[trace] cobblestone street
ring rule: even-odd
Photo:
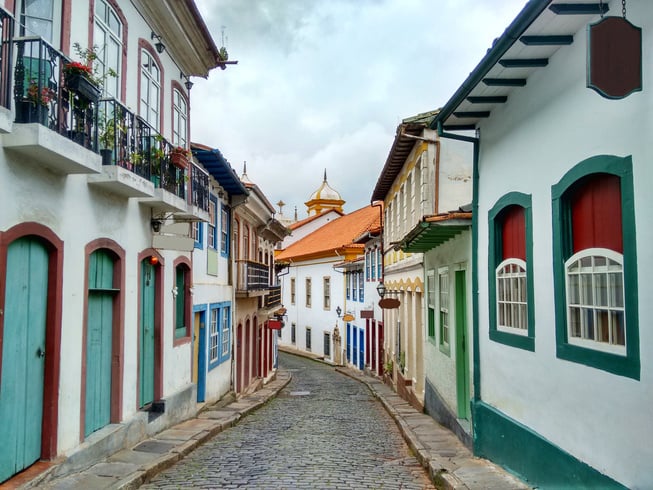
[[[221,433],[141,488],[289,488],[321,489],[325,488],[416,489],[433,488],[425,471],[408,449],[394,422],[363,384],[335,372],[332,367],[293,355],[281,354],[281,367],[292,372],[292,380],[275,399],[231,428]]]

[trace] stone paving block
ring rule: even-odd
[[[163,431],[156,435],[156,440],[172,440],[185,441],[190,439],[194,437],[199,431],[195,429],[180,429],[175,427],[170,429]]]
[[[121,462],[112,462],[108,463],[98,463],[87,470],[88,473],[102,477],[122,477],[137,470],[138,466],[137,464]]]
[[[57,480],[51,484],[41,487],[50,490],[67,490],[74,489],[95,490],[106,489],[116,483],[118,479],[111,477],[103,477],[88,473],[80,473]]]
[[[138,451],[134,451],[131,449],[125,449],[111,456],[108,460],[110,462],[121,462],[132,463],[140,466],[141,465],[149,463],[155,459],[160,456],[156,453]]]
[[[167,452],[175,446],[175,444],[171,442],[165,442],[154,440],[146,440],[133,448],[134,451],[148,452],[161,454]]]
[[[205,430],[209,430],[213,428],[217,425],[216,422],[206,419],[202,419],[194,418],[181,423],[175,426],[175,428],[180,429],[194,429],[200,431]]]

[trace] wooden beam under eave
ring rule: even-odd
[[[503,103],[507,102],[507,96],[470,96],[465,99],[469,102],[473,104],[484,104]]]
[[[500,65],[506,68],[519,68],[540,67],[544,67],[548,65],[548,58],[530,58],[528,59],[502,59],[498,61]]]
[[[490,113],[490,111],[461,111],[457,112],[454,112],[453,115],[458,118],[485,118],[489,117]]]
[[[587,15],[604,14],[609,11],[609,6],[605,3],[593,3],[589,4],[577,3],[561,3],[548,6],[550,10],[558,15]]]
[[[484,78],[483,83],[488,86],[498,86],[517,87],[526,86],[526,79],[520,78]]]
[[[569,45],[573,43],[573,35],[535,35],[531,36],[521,36],[520,41],[524,44],[528,46],[541,46],[564,45]]]

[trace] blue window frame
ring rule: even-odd
[[[372,281],[376,279],[376,249],[372,249],[374,250],[370,250],[369,255],[371,262],[370,266],[371,272],[371,276],[368,278],[372,280]]]
[[[347,273],[346,274],[346,297],[347,299],[351,299],[351,289],[350,291],[351,285],[351,273],[349,272]]]
[[[209,199],[209,221],[207,225],[207,248],[217,249],[217,235],[218,217],[217,212],[218,208],[217,199],[215,196],[211,195]]]
[[[366,280],[368,281],[372,278],[371,271],[371,254],[369,250],[367,250],[365,254],[365,266]]]
[[[204,227],[204,223],[199,221],[191,222],[191,236],[194,240],[194,247],[198,249],[204,249],[203,239]]]
[[[380,248],[376,250],[377,256],[377,277],[380,281],[381,280],[383,276],[382,265],[382,255],[381,257],[382,252]]]
[[[359,273],[359,284],[358,282],[359,290],[359,301],[362,302],[364,301],[364,287],[365,283],[363,273],[361,270]]]
[[[351,273],[352,277],[351,283],[352,293],[352,298],[350,298],[354,301],[358,301],[358,277],[359,273],[357,271]]]
[[[220,239],[220,252],[223,257],[228,257],[229,253],[229,246],[230,224],[230,209],[226,205],[222,204],[221,207],[221,216]]]
[[[231,347],[231,329],[230,302],[222,302],[209,304],[208,326],[208,369],[210,370],[230,359]]]

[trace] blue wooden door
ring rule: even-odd
[[[359,336],[359,340],[358,347],[359,345],[358,365],[359,369],[363,370],[364,368],[365,355],[364,348],[365,350],[364,334],[364,330],[361,328],[358,329]]]
[[[140,406],[142,407],[150,403],[154,400],[154,349],[155,345],[154,338],[155,322],[155,293],[156,289],[155,268],[147,259],[142,262],[141,281],[141,313],[140,336]]]
[[[351,357],[351,325],[347,322],[346,329],[346,357],[347,361],[350,361]]]
[[[0,381],[0,482],[29,466],[40,458],[43,410],[46,321],[48,282],[48,252],[42,244],[33,238],[21,238],[9,244],[7,256],[6,285],[2,361],[2,373]]]
[[[195,311],[195,326],[196,346],[197,396],[197,402],[204,402],[206,394],[206,374],[207,368],[206,364],[207,356],[206,330],[205,326],[206,322],[206,311]]]
[[[114,295],[118,292],[113,287],[113,279],[114,265],[112,257],[105,251],[100,250],[93,253],[89,259],[87,335],[86,340],[86,383],[85,436],[86,436],[110,423],[111,395],[111,369],[112,347],[113,312]]]
[[[354,327],[352,327],[352,357],[351,361],[354,366],[358,365],[358,340],[357,329],[354,325]]]

